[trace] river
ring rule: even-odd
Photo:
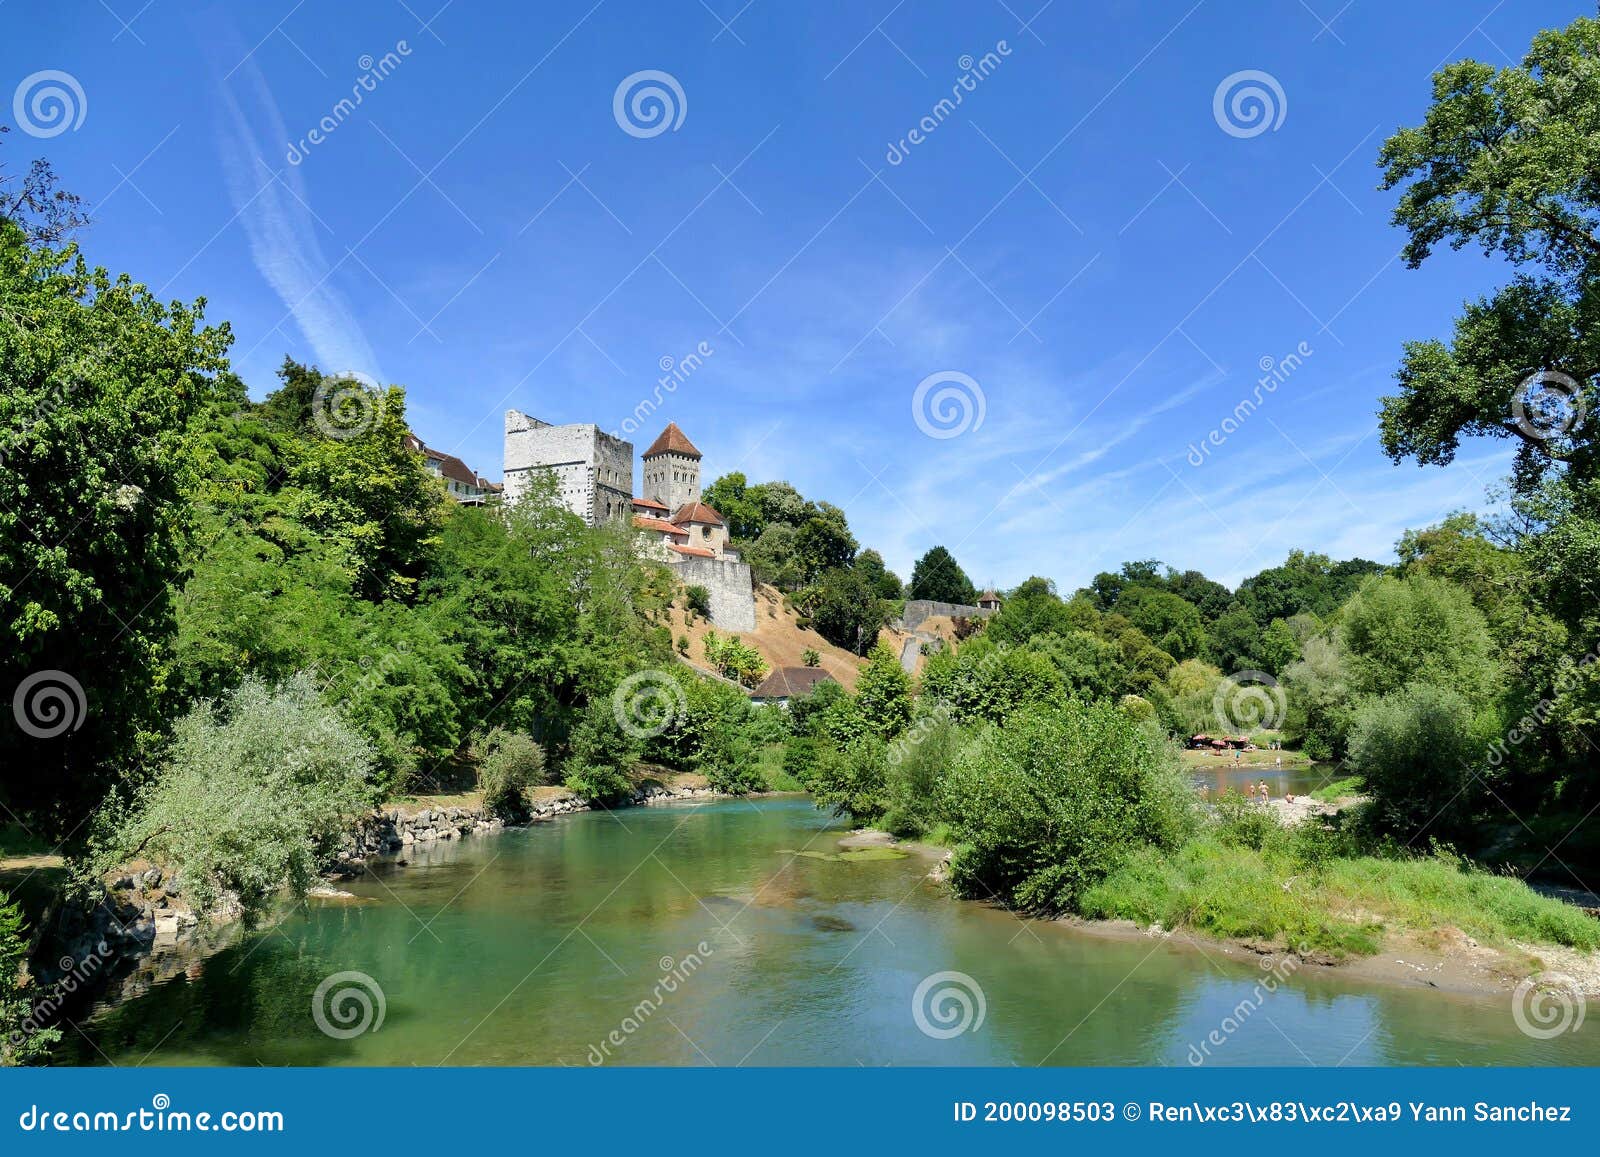
[[[1507,997],[1468,997],[1397,986],[1367,986],[1309,967],[1278,982],[1250,963],[1155,940],[1114,941],[954,899],[926,878],[928,859],[836,859],[846,825],[818,813],[806,799],[789,797],[578,814],[497,835],[434,846],[346,885],[362,902],[308,907],[94,1018],[61,1046],[66,1063],[278,1065],[1023,1065],[1350,1064],[1600,1064],[1600,1024],[1541,1041],[1519,1032]]]

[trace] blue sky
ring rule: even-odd
[[[74,126],[50,136],[6,135],[7,164],[44,154],[93,205],[95,223],[82,239],[92,261],[129,272],[166,298],[207,298],[209,317],[233,325],[235,367],[261,397],[283,355],[406,385],[414,430],[498,478],[504,409],[617,429],[657,387],[662,360],[712,350],[632,437],[640,450],[670,418],[703,450],[708,478],[735,468],[844,506],[861,543],[878,547],[903,575],[923,549],[944,542],[977,581],[1009,585],[1040,572],[1069,589],[1126,559],[1153,557],[1233,583],[1297,547],[1387,559],[1400,532],[1483,502],[1509,461],[1504,444],[1469,445],[1449,470],[1391,465],[1378,448],[1374,417],[1405,340],[1446,335],[1458,305],[1505,275],[1478,253],[1442,254],[1421,271],[1405,270],[1374,160],[1386,135],[1422,116],[1433,69],[1460,56],[1510,64],[1536,31],[1593,11],[1591,5],[1540,0],[1213,0],[1080,5],[1061,0],[857,0],[853,3],[429,0],[192,5],[170,0],[10,0],[0,58],[0,117],[16,125],[12,94],[44,69],[71,75]],[[673,78],[674,128],[616,117],[613,100],[624,79],[647,69]],[[1303,348],[1298,365],[1204,456],[1194,452],[1256,389],[1262,366]],[[958,434],[912,412],[919,384],[931,377],[970,406]],[[1268,96],[1267,128],[1227,97],[1252,85]],[[359,108],[335,111],[367,75]],[[937,109],[966,76],[959,107]]]

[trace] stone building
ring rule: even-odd
[[[676,511],[683,507],[701,502],[700,466],[702,455],[675,422],[670,422],[642,456],[642,492],[644,496],[661,504],[669,511]]]
[[[633,444],[605,432],[593,423],[553,425],[514,410],[506,411],[504,453],[504,500],[511,505],[526,494],[535,472],[548,469],[556,478],[558,500],[591,525],[631,515],[633,504]]]

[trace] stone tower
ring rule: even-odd
[[[701,500],[700,467],[702,455],[675,423],[670,423],[642,455],[644,496],[661,503],[672,513]]]
[[[633,445],[629,442],[606,433],[593,424],[552,425],[512,409],[506,412],[504,455],[504,501],[513,506],[526,494],[535,474],[546,471],[555,477],[557,500],[593,526],[630,516],[633,496]]]

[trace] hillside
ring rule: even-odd
[[[786,605],[780,592],[768,585],[757,584],[755,591],[757,629],[752,632],[742,632],[737,636],[745,643],[756,648],[771,668],[803,665],[803,651],[815,649],[821,657],[820,666],[847,688],[853,690],[863,660],[830,643],[813,630],[800,627],[794,610]],[[680,597],[669,612],[674,640],[685,635],[690,639],[689,659],[697,665],[705,665],[703,642],[706,632],[718,629],[701,616],[692,626],[686,624]],[[886,629],[879,636],[898,653],[905,635]]]

